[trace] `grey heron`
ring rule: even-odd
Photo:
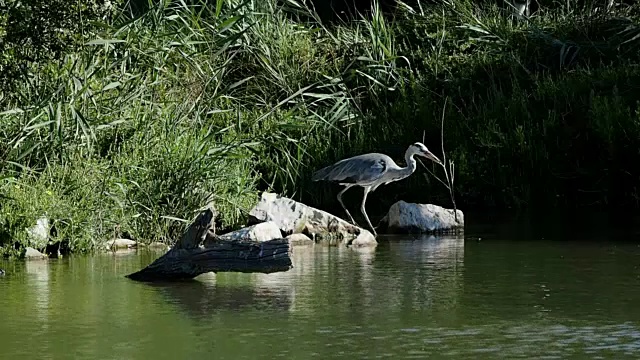
[[[411,175],[416,169],[416,162],[415,155],[422,156],[439,164],[443,164],[424,144],[417,142],[408,147],[405,153],[406,168],[398,166],[391,157],[380,153],[369,153],[355,156],[341,160],[317,171],[312,176],[312,181],[325,181],[336,182],[346,187],[337,194],[338,200],[353,224],[357,225],[342,200],[342,195],[353,186],[360,186],[365,189],[361,206],[361,211],[374,235],[378,236],[370,221],[365,209],[365,204],[369,193],[376,190],[378,186],[403,179]]]

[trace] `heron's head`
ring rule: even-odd
[[[424,157],[437,163],[438,164],[442,164],[442,163],[439,158],[432,153],[425,145],[420,142],[415,143],[410,146],[412,147],[415,154]]]

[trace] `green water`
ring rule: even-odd
[[[640,248],[634,241],[509,239],[484,234],[481,242],[468,232],[466,238],[402,237],[380,237],[380,245],[372,252],[327,247],[295,248],[294,267],[290,272],[270,274],[206,274],[191,282],[155,285],[132,282],[123,276],[149,264],[159,253],[140,252],[46,261],[18,262],[0,261],[0,265],[8,274],[0,280],[0,359],[286,359],[458,358],[640,358]]]

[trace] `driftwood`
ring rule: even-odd
[[[287,239],[277,239],[261,242],[246,240],[223,241],[217,242],[208,240],[204,246],[203,242],[212,235],[208,233],[214,218],[212,210],[208,209],[201,213],[189,227],[181,239],[176,243],[172,249],[145,268],[125,277],[139,281],[174,280],[189,279],[207,272],[252,272],[269,273],[289,270],[292,266],[289,244]]]

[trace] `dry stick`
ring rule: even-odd
[[[424,164],[421,159],[417,159],[420,163],[429,173],[432,176],[441,183],[448,189],[449,189],[449,185],[443,181],[436,175],[425,165]]]
[[[451,160],[447,170],[447,165],[446,154],[444,148],[444,123],[446,104],[449,97],[445,98],[445,103],[443,107],[441,123],[441,147],[443,156],[443,160],[440,164],[443,168],[447,182],[446,184],[438,177],[432,172],[419,160],[419,161],[423,166],[431,175],[445,186],[449,190],[454,209],[454,218],[456,222],[458,222],[457,213],[457,209],[454,197],[453,183],[454,181],[454,164]]]
[[[454,209],[454,218],[457,224],[458,223],[456,203],[455,204],[453,185],[453,176],[454,163],[451,161],[449,161],[449,171],[447,171],[446,164],[446,156],[444,148],[444,126],[445,114],[446,106],[448,101],[448,97],[446,97],[442,112],[441,123],[441,146],[443,157],[443,163],[441,164],[445,172],[445,175],[449,184],[449,189],[450,195]]]

